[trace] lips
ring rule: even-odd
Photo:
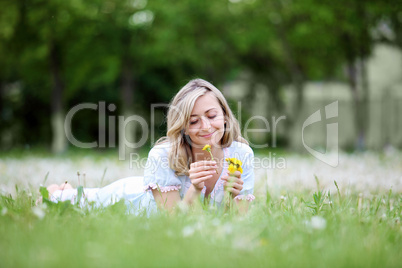
[[[213,133],[210,133],[206,135],[199,135],[204,138],[208,138],[212,136],[215,132],[211,132]]]

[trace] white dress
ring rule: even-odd
[[[102,207],[110,205],[123,199],[127,207],[127,213],[131,213],[138,214],[145,211],[147,215],[158,210],[151,189],[157,189],[162,192],[175,191],[179,192],[182,199],[191,185],[191,182],[188,176],[176,176],[174,171],[168,166],[168,153],[170,149],[170,143],[165,143],[154,146],[149,153],[143,177],[137,176],[120,179],[102,188],[84,188],[84,194],[85,198],[81,200],[82,204],[91,203],[98,207]],[[243,170],[242,179],[244,183],[242,191],[235,199],[245,199],[251,202],[255,198],[253,194],[254,186],[254,176],[253,163],[254,155],[252,149],[246,144],[234,141],[230,146],[224,149],[224,158],[234,157],[242,161],[242,166]],[[221,179],[222,175],[227,174],[228,165],[225,161],[223,170],[210,195],[211,199],[210,204],[220,205],[223,200],[224,192],[223,182]],[[59,190],[54,192],[50,199],[54,202],[70,200],[73,204],[77,202],[77,189],[68,189],[63,191]],[[200,199],[204,199],[206,187],[204,187]]]

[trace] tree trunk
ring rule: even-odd
[[[304,104],[304,80],[302,72],[297,63],[296,58],[290,43],[287,39],[286,35],[287,31],[286,26],[281,22],[277,23],[275,28],[283,47],[284,51],[285,63],[290,74],[293,86],[295,91],[295,95],[294,102],[292,106],[293,110],[290,114],[290,116],[286,117],[286,127],[288,135],[288,140],[294,141],[293,147],[303,149],[299,142],[298,142],[301,138],[301,133],[300,136],[298,130],[302,123],[302,118],[303,112],[302,112]],[[282,14],[282,5],[281,1],[273,1],[274,7],[278,13],[278,14]],[[290,137],[295,134],[294,138]]]
[[[304,79],[301,71],[295,59],[296,58],[294,54],[293,50],[285,34],[287,30],[283,23],[279,22],[276,26],[276,31],[280,39],[283,48],[285,52],[284,54],[285,58],[285,62],[288,70],[291,76],[292,83],[294,87],[295,91],[295,98],[293,107],[295,107],[295,116],[297,120],[298,115],[302,114],[301,111],[303,109],[304,99]],[[277,10],[278,14],[282,14],[282,3],[279,1],[273,1],[274,5]]]
[[[366,30],[360,29],[358,33],[359,38],[356,46],[358,53],[355,58],[357,59],[358,68],[359,72],[358,74],[360,79],[359,84],[360,94],[359,99],[360,103],[359,110],[359,117],[358,119],[360,123],[358,131],[357,142],[357,148],[360,150],[364,150],[366,147],[366,134],[368,130],[369,116],[369,88],[367,70],[366,65],[365,58],[369,53],[369,47],[370,39],[369,35]],[[369,25],[368,17],[365,9],[362,2],[358,1],[356,3],[356,11],[357,17],[361,18],[361,20],[365,22],[366,25]]]
[[[126,118],[134,114],[133,104],[134,102],[133,96],[134,90],[134,81],[132,67],[131,62],[128,56],[123,56],[122,63],[121,86],[122,115]],[[136,129],[135,122],[129,122],[125,127],[125,129],[119,129],[119,148],[120,152],[125,152],[126,156],[135,151],[134,148],[130,148],[129,146],[126,146],[125,142],[133,144],[135,143],[135,131]]]
[[[4,120],[2,115],[4,114],[3,109],[4,97],[4,91],[5,83],[1,82],[3,83],[0,83],[0,113],[1,117],[0,124],[0,139],[1,137],[0,145],[0,149],[4,149],[8,147],[9,145],[9,143],[6,138],[6,129]]]
[[[52,78],[53,86],[51,104],[51,117],[52,139],[52,143],[51,147],[53,153],[63,153],[66,149],[66,138],[64,130],[64,121],[63,100],[63,96],[64,86],[62,80],[60,76],[60,53],[55,43],[52,41],[50,44],[50,51],[49,55],[50,65],[50,71]]]
[[[354,117],[356,133],[356,142],[355,146],[357,150],[364,150],[364,139],[363,122],[362,115],[361,98],[361,94],[359,94],[357,79],[357,69],[354,60],[350,57],[347,64],[347,73],[349,85],[351,90],[354,106]]]
[[[365,149],[366,145],[367,134],[369,127],[370,118],[370,114],[369,99],[370,99],[369,92],[369,85],[368,80],[367,67],[365,59],[362,56],[359,61],[360,68],[361,84],[361,95],[362,93],[361,102],[361,119],[360,117],[361,123],[361,128],[359,132],[358,140],[359,140],[362,147],[359,149]]]

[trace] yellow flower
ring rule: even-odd
[[[235,165],[231,164],[230,164],[228,168],[229,173],[232,174],[236,171],[236,169]]]
[[[242,175],[243,171],[243,170],[241,166],[239,166],[238,168],[238,172],[239,170]]]
[[[232,174],[236,171],[240,171],[238,172],[243,173],[242,166],[241,168],[242,163],[239,159],[235,158],[226,158],[225,160],[229,163],[229,167],[228,170],[230,174]]]
[[[212,160],[214,160],[214,158],[211,151],[211,146],[208,144],[206,144],[203,148],[202,150],[205,150],[209,152]],[[216,174],[218,174],[218,172],[216,169]]]
[[[211,151],[211,146],[208,144],[206,144],[203,148],[202,150],[205,150],[209,152]]]
[[[237,165],[241,166],[242,164],[242,163],[239,159],[233,158],[232,157],[233,162]]]
[[[235,158],[226,158],[226,161],[235,165],[237,165],[241,166],[242,164],[242,163],[239,159]]]

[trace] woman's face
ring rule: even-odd
[[[194,107],[191,114],[188,131],[187,132],[191,140],[193,147],[198,145],[201,149],[204,145],[209,144],[213,146],[219,145],[224,133],[224,128],[225,120],[224,116],[223,111],[215,95],[211,92],[207,92],[206,94],[198,98],[195,103]]]

